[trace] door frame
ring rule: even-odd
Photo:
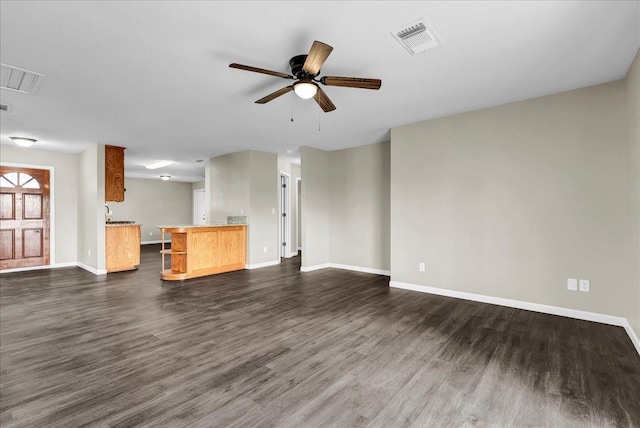
[[[55,176],[54,172],[55,168],[51,166],[28,164],[5,162],[0,162],[0,166],[7,167],[23,168],[45,170],[49,171],[49,263],[50,264],[32,267],[11,269],[3,270],[3,273],[15,272],[20,271],[41,269],[47,267],[51,267],[55,266]]]
[[[302,249],[301,236],[302,213],[301,204],[301,189],[302,177],[296,177],[296,241],[295,246],[296,250],[295,252],[296,256]]]
[[[202,188],[203,189],[194,189],[192,193],[192,220],[194,225],[199,224],[206,224],[206,218],[207,214],[206,205],[206,189]],[[203,195],[203,207],[205,212],[205,216],[204,223],[200,223],[196,222],[196,193],[202,193]]]
[[[290,258],[291,238],[291,214],[290,216],[291,209],[290,205],[291,197],[290,193],[291,185],[291,175],[283,171],[280,171],[279,178],[279,224],[278,228],[279,232],[278,236],[279,242],[279,254],[280,258]],[[286,186],[286,190],[283,192],[282,185],[283,177],[285,180]],[[283,221],[283,206],[285,210],[284,213],[286,213],[285,220]],[[285,201],[281,200],[284,192],[285,197]],[[286,245],[282,245],[283,238]],[[285,227],[283,232],[283,222]]]

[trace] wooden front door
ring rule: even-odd
[[[45,170],[0,166],[0,270],[48,265],[50,261],[49,256],[49,220],[50,216],[49,207],[49,171]]]

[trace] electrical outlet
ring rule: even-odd
[[[590,290],[590,281],[588,280],[584,280],[580,279],[579,282],[579,291],[584,292],[589,292]]]
[[[89,248],[88,252],[88,256],[91,256],[91,251]]]
[[[574,278],[568,278],[567,281],[567,290],[573,291],[577,291],[578,289],[578,280]]]
[[[153,233],[151,232],[149,232],[149,236],[152,236]]]
[[[266,245],[263,249],[263,252],[266,253],[267,253],[267,249]]]
[[[243,208],[240,208],[240,214],[242,215],[244,212]]]
[[[276,213],[276,209],[274,208],[272,208],[272,215],[275,215]]]
[[[419,264],[419,271],[421,272],[425,272],[426,268],[425,263],[421,262]]]

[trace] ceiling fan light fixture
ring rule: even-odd
[[[160,179],[163,181],[167,181],[172,177],[169,175],[160,175]]]
[[[33,145],[37,140],[29,138],[19,137],[9,137],[13,142],[19,146],[24,147],[29,147]]]
[[[301,81],[294,84],[294,91],[300,98],[305,99],[309,99],[315,96],[317,92],[318,88],[316,84],[306,81]]]

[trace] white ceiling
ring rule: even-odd
[[[390,127],[624,78],[640,44],[640,3],[636,1],[442,2],[172,2],[168,1],[114,2],[59,2],[1,1],[0,6],[0,62],[47,75],[36,96],[1,90],[2,103],[12,105],[12,112],[2,114],[0,143],[10,145],[9,136],[27,136],[38,140],[37,149],[79,153],[92,143],[126,146],[126,176],[155,178],[166,172],[181,181],[199,181],[204,176],[202,164],[194,161],[248,149],[284,154],[305,145],[331,150],[390,140]],[[331,45],[335,49],[322,68],[323,75],[379,78],[383,81],[380,91],[335,87],[323,87],[338,109],[324,114],[313,100],[301,100],[290,93],[262,106],[253,101],[291,83],[285,79],[228,68],[234,62],[289,73],[288,60],[295,55],[307,53],[314,39]],[[412,57],[389,33],[421,17],[426,18],[445,44]],[[158,158],[177,161],[173,166],[154,171],[146,170],[143,165]]]

